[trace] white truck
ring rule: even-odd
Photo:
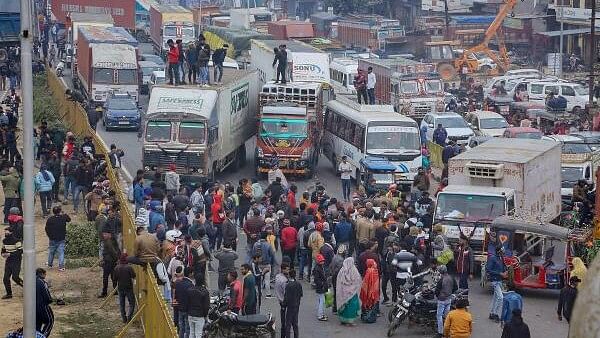
[[[330,84],[330,76],[329,65],[330,63],[329,54],[310,45],[296,40],[251,40],[251,59],[250,68],[258,70],[261,85],[276,79],[276,67],[273,67],[274,56],[274,49],[282,45],[286,45],[288,61],[286,80],[298,82],[316,82]]]
[[[507,215],[532,222],[547,223],[559,216],[561,207],[560,190],[560,165],[561,147],[559,143],[545,140],[507,139],[492,139],[449,160],[448,175],[449,185],[438,194],[433,224],[440,224],[449,243],[457,242],[461,234],[469,238],[477,261],[484,261],[486,256],[485,242],[489,231],[489,226],[496,217]]]
[[[596,151],[588,153],[574,153],[570,154],[564,153],[561,156],[561,196],[563,201],[571,201],[573,194],[573,187],[577,184],[579,180],[585,180],[593,191],[595,188],[595,181],[597,168],[600,164],[600,153]]]
[[[142,153],[142,160],[146,177],[153,177],[155,172],[165,172],[171,164],[175,164],[183,184],[204,184],[214,180],[214,175],[230,166],[237,168],[245,165],[246,155],[245,142],[256,133],[256,118],[258,111],[258,75],[256,71],[229,70],[223,75],[223,84],[206,88],[194,86],[178,86],[158,85],[152,87],[147,111],[144,120],[144,139]]]
[[[114,20],[110,14],[102,14],[80,13],[75,12],[70,14],[70,20],[71,24],[68,28],[68,34],[67,43],[65,47],[66,54],[65,61],[68,68],[71,68],[72,63],[74,68],[76,68],[76,61],[77,45],[79,26],[114,27]]]
[[[153,44],[154,50],[160,55],[164,56],[170,47],[166,43],[170,38],[175,42],[180,38],[185,46],[195,40],[196,36],[193,17],[193,13],[188,9],[178,5],[152,3],[150,9],[150,38]]]

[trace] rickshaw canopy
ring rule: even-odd
[[[502,216],[495,219],[492,224],[492,228],[501,229],[517,233],[529,233],[564,241],[571,240],[584,241],[590,237],[592,233],[591,229],[571,229],[548,223],[535,223],[519,220],[506,216]]]

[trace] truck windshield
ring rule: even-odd
[[[205,129],[206,131],[205,123],[201,122],[182,122],[179,127],[179,142],[183,144],[205,144]]]
[[[419,93],[417,81],[402,81],[400,87],[401,93],[406,94],[417,94]]]
[[[438,196],[436,212],[436,219],[457,220],[462,220],[474,222],[479,221],[491,221],[498,217],[506,214],[505,209],[505,198],[500,196],[488,196],[465,194],[441,193]]]
[[[167,142],[171,140],[171,122],[165,121],[151,121],[147,123],[146,132],[146,141],[151,142]]]
[[[583,167],[561,167],[561,179],[563,188],[572,188],[578,181],[584,177],[583,172]]]
[[[194,38],[194,29],[191,27],[187,28],[183,28],[182,31],[182,36],[185,38]]]
[[[99,84],[113,84],[114,80],[114,71],[113,69],[103,68],[95,68],[93,71],[93,82]]]
[[[562,153],[565,154],[583,154],[590,153],[592,152],[591,148],[588,144],[576,143],[564,143],[562,147]]]
[[[166,26],[165,28],[164,26],[163,35],[165,37],[173,37],[177,35],[177,27],[175,26]]]
[[[509,126],[504,118],[486,118],[484,119],[480,119],[480,124],[482,129],[497,129],[506,128]]]
[[[300,119],[289,119],[267,118],[262,118],[261,121],[261,129],[260,136],[263,137],[290,138],[302,138],[307,137],[307,121]]]
[[[118,72],[118,82],[119,84],[128,85],[133,85],[138,84],[137,71],[132,69],[119,69]]]
[[[367,153],[378,154],[390,152],[396,153],[400,150],[418,150],[420,143],[418,129],[415,127],[405,127],[390,125],[392,126],[370,126],[367,131]]]
[[[425,82],[425,88],[427,93],[435,93],[442,92],[442,85],[441,81],[437,80],[428,80],[426,81]]]

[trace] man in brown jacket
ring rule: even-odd
[[[160,243],[155,235],[148,233],[146,224],[136,220],[137,236],[134,242],[134,256],[128,257],[128,263],[144,266],[148,263],[156,263],[159,259]]]

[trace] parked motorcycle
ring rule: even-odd
[[[208,315],[208,321],[204,328],[204,337],[210,338],[225,337],[239,338],[244,337],[264,337],[275,338],[276,334],[275,327],[275,320],[271,314],[266,315],[262,314],[250,315],[239,315],[227,310],[227,305],[228,301],[226,297],[220,296],[215,297],[211,297],[211,303]]]

